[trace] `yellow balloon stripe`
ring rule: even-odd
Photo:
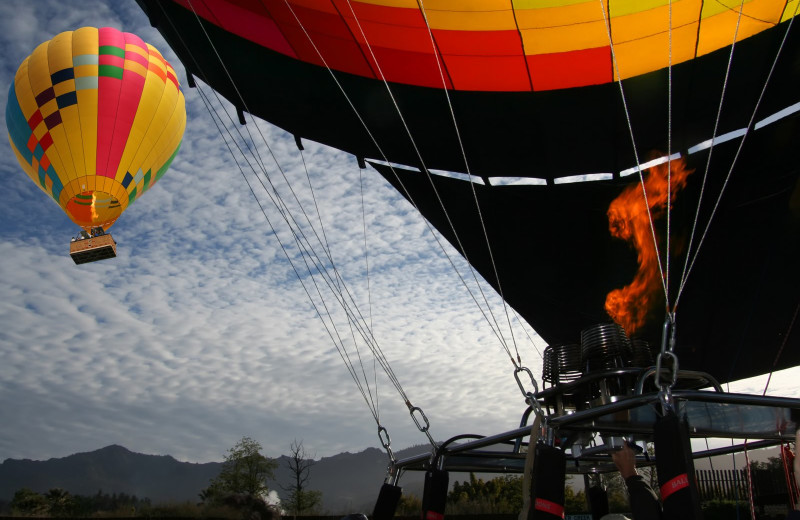
[[[794,13],[800,11],[798,8],[798,3],[800,0],[790,0],[787,4],[780,22],[786,21],[793,17]]]
[[[71,159],[71,155],[59,105],[59,99],[56,97],[52,82],[49,55],[50,44],[39,46],[29,58],[28,74],[31,88],[43,119],[43,126],[40,124],[37,130],[42,133],[39,141],[45,154],[53,165],[62,185],[77,177],[74,164]],[[52,40],[53,45],[62,45],[71,46],[71,39],[69,33],[61,33]]]
[[[61,180],[65,183],[81,175],[85,175],[83,149],[81,135],[80,118],[77,105],[72,57],[72,32],[65,32],[55,37],[47,47],[47,55],[52,83],[62,124],[57,136],[54,129],[55,142],[68,168]]]
[[[423,67],[411,69],[403,66],[405,55],[411,60],[420,51],[419,24],[423,11],[447,70],[446,74],[456,88],[487,90],[507,90],[548,89],[595,84],[638,75],[681,63],[731,45],[793,16],[799,0],[740,0],[722,1],[684,0],[425,0],[359,0],[351,3],[367,33],[367,40],[379,50],[388,49],[395,62],[387,61],[383,70],[395,81],[428,86],[430,75],[439,73]],[[317,12],[319,20],[340,15],[329,4],[305,0],[291,0],[291,4]],[[352,56],[340,56],[343,71],[364,75],[363,53],[354,52]],[[316,63],[316,55],[305,55],[302,46],[296,46],[295,50],[301,59]],[[353,37],[362,50],[367,45],[359,32],[353,31]],[[509,76],[521,73],[530,77],[523,81],[509,81]],[[341,15],[350,26],[355,26],[349,10]],[[332,22],[330,37],[338,37],[338,26]],[[505,69],[505,74],[492,73],[497,67]],[[476,82],[470,80],[477,74],[484,75]],[[325,32],[321,23],[314,30]],[[742,4],[742,17],[737,13]]]
[[[159,103],[162,98],[167,84],[165,75],[159,75],[150,70],[150,63],[144,71],[145,81],[139,105],[130,130],[129,137],[114,178],[122,184],[126,175],[133,175],[141,166],[134,161],[140,150],[148,150],[151,145],[145,141],[146,132],[153,126],[154,120],[159,111]]]
[[[173,110],[165,124],[157,142],[151,149],[140,170],[144,173],[151,172],[151,178],[150,185],[154,184],[158,179],[157,173],[169,159],[180,142],[185,129],[186,120],[185,115],[185,98],[181,95],[176,98]]]
[[[98,97],[98,54],[99,50],[98,37],[98,32],[96,28],[80,28],[73,33],[73,60],[80,121],[84,160],[83,172],[88,176],[94,177],[96,172]]]
[[[40,140],[48,136],[47,129],[40,112],[37,103],[30,87],[29,68],[28,60],[25,60],[18,70],[15,79],[14,89],[18,105],[24,124],[20,121],[19,132],[27,133],[26,128],[30,131],[27,138],[19,140],[19,144],[25,148],[25,156],[30,158],[30,162],[18,155],[21,165],[38,186],[49,195],[54,198],[58,198],[61,192],[47,187],[52,185],[46,178],[56,175],[49,158],[45,151],[45,147],[49,146],[47,140],[42,144]],[[21,155],[21,150],[17,149],[17,153]]]
[[[143,133],[140,139],[141,144],[127,167],[127,172],[132,176],[141,171],[145,173],[152,170],[157,170],[163,163],[157,164],[152,156],[152,152],[163,140],[168,123],[178,105],[179,100],[183,101],[183,95],[173,83],[167,80],[167,74],[166,65],[158,53],[151,55],[145,87],[158,83],[162,86],[160,97],[148,97],[149,103],[155,103],[156,107],[148,123],[144,115],[141,121],[142,125],[134,124],[136,130]],[[140,110],[144,109],[140,105]]]

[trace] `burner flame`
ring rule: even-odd
[[[632,282],[621,289],[615,289],[607,295],[605,308],[610,317],[630,334],[634,333],[646,323],[648,315],[656,303],[664,300],[658,296],[663,293],[663,280],[660,274],[658,244],[651,227],[651,217],[654,225],[656,221],[666,213],[667,201],[674,203],[677,194],[686,184],[688,177],[694,170],[687,169],[683,157],[649,168],[644,178],[644,192],[641,183],[631,184],[610,204],[608,209],[609,229],[611,235],[631,243],[637,253],[639,268]]]

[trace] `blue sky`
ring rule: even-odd
[[[117,443],[141,453],[166,454],[191,462],[218,461],[242,435],[257,439],[270,457],[286,453],[293,439],[302,439],[310,452],[322,457],[379,445],[375,420],[284,254],[298,262],[298,251],[279,212],[263,191],[256,191],[269,223],[244,180],[253,174],[241,172],[196,90],[187,88],[182,66],[133,0],[25,1],[0,2],[0,90],[5,96],[18,66],[37,45],[60,32],[86,26],[110,26],[135,33],[158,48],[177,69],[187,97],[188,121],[181,151],[162,181],[128,209],[111,230],[118,244],[118,258],[77,267],[68,256],[68,240],[78,231],[58,207],[30,182],[19,167],[6,139],[0,145],[0,177],[5,188],[0,237],[0,398],[0,459],[60,457]],[[308,142],[301,157],[291,137],[263,122],[258,126],[319,234],[324,233],[334,260],[410,401],[424,410],[434,437],[441,440],[459,433],[493,434],[516,427],[525,404],[513,376],[513,365],[421,217],[372,170],[359,171],[354,157]],[[370,390],[395,449],[428,442],[412,421],[399,394],[380,370],[373,376],[373,357],[360,345],[364,369],[356,362],[356,375]],[[539,376],[544,342],[527,327],[513,324],[523,363]],[[320,287],[351,355],[350,332],[332,294]],[[796,395],[791,370],[772,379],[771,394]],[[303,216],[273,163],[268,166],[294,215]],[[734,386],[734,390],[762,392],[764,378]],[[503,313],[500,299],[486,288],[493,311]],[[446,249],[467,280],[472,278],[462,260]],[[216,109],[236,115],[204,88]]]

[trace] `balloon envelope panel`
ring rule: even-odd
[[[682,291],[678,323],[681,367],[705,371],[727,381],[800,364],[800,337],[797,326],[799,272],[793,263],[800,249],[800,173],[795,158],[800,129],[800,30],[795,22],[799,1],[751,0],[728,7],[719,2],[648,0],[516,0],[512,1],[402,0],[231,0],[173,1],[137,0],[189,70],[237,106],[296,135],[343,150],[372,163],[467,259],[548,343],[575,343],[582,329],[611,319],[604,305],[610,293],[631,284],[640,270],[636,247],[609,234],[608,205],[640,177],[631,173],[652,154],[680,157],[695,172],[671,204],[672,216],[655,218],[662,260],[671,259],[671,277],[658,273],[661,298],[646,310],[648,320],[636,336],[659,346],[665,311]],[[434,175],[430,181],[424,171],[463,172],[479,184]],[[386,162],[409,166],[389,169]],[[565,182],[592,177],[593,182]]]
[[[644,74],[702,56],[762,31],[792,16],[792,5],[776,0],[750,0],[742,4],[742,15],[720,2],[648,0],[611,0],[607,2],[571,0],[484,0],[476,3],[459,0],[383,0],[282,1],[205,0],[200,2],[177,2],[223,30],[290,57],[343,72],[417,86],[483,91],[539,91],[599,84]]]
[[[109,228],[125,209],[161,177],[178,151],[186,122],[185,101],[173,69],[155,48],[134,35],[111,28],[94,28],[88,27],[60,34],[38,46],[20,66],[9,92],[6,115],[10,143],[24,171],[46,193],[56,201],[74,223],[87,230],[96,227]]]

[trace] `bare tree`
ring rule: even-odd
[[[306,487],[310,479],[311,469],[315,463],[312,457],[305,450],[302,440],[298,442],[296,439],[291,444],[288,464],[292,477],[292,482],[290,486],[282,488],[289,493],[287,499],[282,501],[282,505],[296,520],[297,515],[314,508],[321,502],[322,494],[320,491],[310,490]]]

